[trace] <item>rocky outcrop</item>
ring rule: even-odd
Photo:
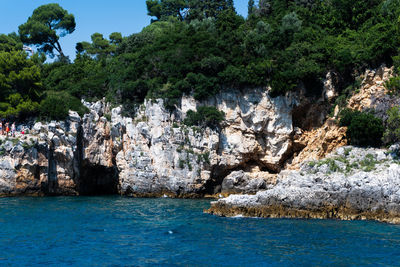
[[[184,97],[180,106],[172,113],[165,109],[162,100],[145,102],[138,110],[134,119],[122,116],[120,107],[112,109],[109,105],[101,101],[94,103],[83,102],[90,111],[81,118],[76,112],[70,112],[69,118],[65,122],[35,123],[30,133],[7,139],[0,148],[2,152],[0,168],[0,195],[42,195],[46,194],[63,195],[119,194],[131,196],[159,196],[164,194],[176,197],[197,197],[220,192],[223,180],[225,192],[253,193],[273,182],[276,176],[292,153],[292,109],[297,105],[298,97],[292,94],[271,99],[264,87],[244,92],[229,90],[203,102],[196,102],[192,97]],[[185,126],[182,122],[188,110],[194,110],[201,105],[212,105],[225,113],[226,119],[218,129]],[[233,171],[243,173],[242,178],[229,180]]]
[[[375,115],[380,117],[385,120],[387,117],[387,110],[396,105],[400,105],[400,98],[391,96],[388,92],[387,88],[385,87],[385,83],[389,78],[393,76],[393,67],[389,68],[384,65],[379,68],[375,70],[366,70],[365,74],[360,77],[362,80],[360,90],[348,100],[348,108],[355,110],[364,111],[373,111]]]
[[[331,102],[338,95],[335,89],[336,79],[334,73],[328,73],[324,85],[323,95],[317,102],[311,109],[315,116],[322,115],[322,117],[313,118],[309,116],[313,122],[319,121],[322,122],[320,127],[305,127],[304,123],[309,120],[303,120],[303,125],[298,125],[302,128],[295,127],[295,133],[293,142],[294,154],[292,159],[286,163],[285,169],[298,169],[301,163],[308,160],[317,160],[325,157],[334,150],[347,144],[346,134],[347,128],[338,126],[338,114],[340,109],[337,105],[329,118],[327,110],[317,109],[321,106],[318,102],[325,101],[322,106],[329,107],[327,103]],[[348,99],[347,108],[360,111],[371,112],[385,121],[387,118],[387,112],[391,107],[400,105],[400,98],[391,96],[385,86],[385,82],[393,75],[393,67],[389,68],[384,65],[374,70],[367,69],[364,74],[359,77],[360,85],[355,94]],[[303,100],[302,103],[308,103]],[[302,108],[300,106],[295,109]]]
[[[129,196],[146,196],[201,197],[207,195],[254,194],[260,190],[270,189],[284,178],[282,169],[299,169],[304,161],[320,159],[346,143],[345,135],[346,129],[338,127],[334,119],[324,120],[329,111],[327,103],[331,103],[337,94],[335,73],[329,73],[321,96],[305,96],[304,90],[274,98],[268,96],[268,88],[255,88],[244,91],[227,90],[203,102],[199,102],[188,96],[183,97],[180,104],[173,113],[166,110],[162,100],[147,101],[137,109],[135,118],[123,117],[121,107],[113,108],[103,101],[92,103],[84,102],[90,112],[81,117],[72,111],[65,122],[35,123],[29,133],[12,138],[0,137],[0,195],[72,195],[117,194]],[[368,98],[376,100],[368,102],[372,108],[387,107],[394,103],[390,97],[384,105],[374,93],[384,89],[382,84],[391,74],[391,69],[383,69],[366,73],[360,92],[349,101],[349,106],[358,110]],[[195,110],[200,106],[213,106],[225,113],[225,119],[217,129],[185,126],[182,122],[189,110]]]
[[[284,170],[277,177],[277,185],[260,191],[255,195],[232,195],[214,202],[208,212],[223,216],[234,216],[238,215],[264,217],[314,218],[357,219],[379,220],[383,222],[400,223],[400,167],[398,159],[398,146],[389,150],[379,149],[365,149],[350,147],[346,147],[346,128],[337,126],[339,106],[334,109],[334,116],[326,120],[321,127],[307,127],[307,120],[297,124],[294,116],[295,126],[293,140],[293,158],[288,161]],[[385,121],[387,117],[387,110],[394,106],[400,105],[399,98],[390,95],[385,87],[385,83],[392,75],[394,69],[383,66],[375,70],[368,70],[362,75],[360,88],[350,98],[347,105],[350,109],[368,112],[372,112]],[[329,96],[335,96],[331,75],[325,83],[325,98],[329,103]],[[305,108],[304,104],[297,107],[294,112]]]
[[[255,194],[260,190],[265,189],[271,187],[276,184],[276,175],[272,174],[266,175],[265,172],[253,171],[246,172],[242,170],[238,171],[234,171],[224,178],[221,187],[221,191],[222,195],[226,195],[242,193],[251,193]]]
[[[327,155],[338,148],[346,145],[347,143],[346,135],[347,127],[339,127],[335,119],[329,119],[319,128],[318,128],[303,132],[301,129],[297,129],[296,133],[294,136],[293,144],[297,151],[293,156],[292,160],[288,161],[285,169],[298,169],[301,163],[308,160],[316,160],[324,158]]]
[[[365,149],[350,147],[342,147],[323,160],[306,162],[302,164],[301,169],[296,171],[283,171],[278,177],[278,184],[269,190],[260,191],[255,195],[233,195],[212,203],[212,207],[207,212],[224,216],[234,216],[238,215],[263,217],[312,218],[334,218],[348,220],[358,219],[375,220],[393,223],[400,223],[400,166],[396,155],[387,150],[381,149]]]
[[[80,127],[80,117],[75,113],[71,111],[69,119],[64,122],[54,122],[46,124],[36,123],[29,133],[23,135],[17,134],[17,137],[12,137],[0,136],[1,145],[0,148],[1,157],[0,172],[0,195],[57,195],[61,194],[66,195],[78,195],[76,185],[79,178],[79,162],[76,156],[78,152],[77,138]]]
[[[258,181],[248,190],[254,192],[257,187],[262,188],[272,172],[279,172],[291,149],[292,142],[291,137],[292,129],[291,111],[296,102],[295,97],[289,96],[273,98],[269,97],[265,89],[260,88],[243,92],[234,91],[222,93],[207,101],[200,103],[188,97],[183,97],[181,106],[173,115],[166,111],[161,100],[154,102],[147,102],[138,113],[136,121],[125,118],[126,132],[123,136],[123,148],[117,155],[116,160],[120,175],[121,193],[125,195],[139,196],[158,195],[163,194],[186,197],[219,193],[223,179],[233,171],[247,170],[251,164],[259,166]],[[193,110],[202,105],[213,105],[225,113],[226,120],[222,125],[221,129],[215,130],[209,128],[187,127],[180,122],[188,110]]]

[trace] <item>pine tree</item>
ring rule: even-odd
[[[253,13],[255,5],[255,1],[253,0],[249,0],[248,3],[248,16],[251,16]]]

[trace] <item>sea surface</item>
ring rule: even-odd
[[[56,197],[52,198],[0,198],[0,266],[191,266],[361,266],[371,265],[400,266],[400,226],[366,221],[304,220],[283,219],[223,218],[202,213],[210,204],[210,200],[140,199],[117,197]]]

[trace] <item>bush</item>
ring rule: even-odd
[[[9,119],[13,120],[14,119],[20,119],[22,120],[30,116],[33,116],[37,114],[39,109],[39,105],[37,102],[33,102],[30,98],[25,99],[18,93],[8,95],[7,99],[7,103],[0,103],[0,117]]]
[[[400,142],[400,111],[399,107],[394,107],[387,111],[388,117],[385,133],[384,132],[383,139],[384,143],[389,144],[394,144],[392,143]]]
[[[400,76],[395,76],[397,77],[392,77],[387,81],[384,83],[385,87],[389,92],[391,94],[395,94],[399,92],[400,92]]]
[[[81,117],[84,114],[88,111],[83,105],[79,99],[70,95],[66,92],[56,92],[48,91],[46,97],[40,104],[40,115],[42,119],[57,120],[64,120],[68,115],[69,110],[73,110],[78,112]]]
[[[382,138],[384,130],[383,123],[381,119],[374,116],[373,114],[356,111],[344,110],[340,115],[340,126],[348,126],[347,133],[347,137],[351,144],[357,146],[366,147],[370,146],[375,147],[379,147],[382,143]]]
[[[353,111],[349,109],[344,109],[339,113],[340,121],[339,125],[342,126],[349,126],[354,115],[358,111]]]
[[[190,85],[193,90],[193,94],[194,98],[198,100],[205,99],[210,96],[215,95],[219,90],[218,79],[213,77],[208,77],[202,74],[199,74],[189,73],[185,79],[186,80],[188,85]]]
[[[187,116],[184,121],[184,124],[188,126],[194,126],[194,125],[198,126],[215,128],[219,127],[221,122],[224,120],[225,114],[214,107],[208,106],[201,106],[203,107],[199,107],[197,112],[190,110],[186,114]]]

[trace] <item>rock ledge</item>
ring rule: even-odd
[[[325,160],[304,162],[299,171],[284,171],[279,175],[277,185],[269,190],[260,191],[255,195],[232,195],[226,198],[213,202],[211,208],[205,212],[222,216],[234,216],[239,215],[255,217],[284,218],[311,218],[353,220],[374,220],[391,223],[400,223],[400,166],[396,155],[389,150],[379,149],[364,149],[347,146],[339,148],[336,152],[331,153]]]

